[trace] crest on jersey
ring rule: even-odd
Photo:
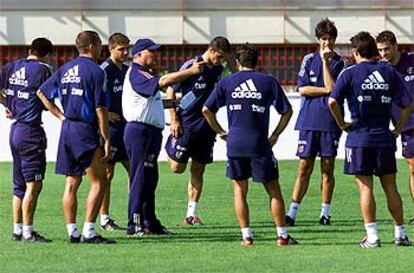
[[[183,156],[183,152],[182,151],[178,151],[175,153],[175,157],[178,159],[179,159]]]

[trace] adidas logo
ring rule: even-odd
[[[119,84],[121,82],[116,78],[113,83],[115,85]]]
[[[25,67],[22,67],[22,68],[14,72],[9,79],[9,83],[14,85],[18,85],[26,87],[28,86],[28,82],[26,79]]]
[[[80,83],[81,79],[82,78],[78,76],[79,74],[79,66],[77,65],[67,70],[65,74],[64,73],[62,80],[61,78],[61,82],[62,84],[69,83]]]
[[[261,92],[257,91],[257,89],[252,79],[248,79],[246,82],[242,83],[237,87],[235,89],[231,94],[232,98],[249,99],[259,99],[263,98]]]
[[[364,82],[361,86],[362,90],[388,90],[389,88],[389,84],[385,82],[384,78],[382,76],[378,71],[375,71],[369,75],[364,81]]]

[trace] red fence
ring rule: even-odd
[[[317,49],[315,45],[258,45],[260,54],[259,57],[258,70],[262,72],[271,74],[278,78],[282,85],[295,85],[299,68],[304,55]],[[161,53],[158,62],[158,71],[173,71],[178,69],[183,62],[197,54],[201,53],[206,49],[206,45],[167,45]],[[9,62],[26,56],[28,48],[27,46],[0,46],[0,67]],[[77,56],[76,48],[72,46],[56,46],[51,61],[52,66],[56,68]],[[344,45],[339,45],[336,50],[342,55],[350,55],[349,47]],[[404,51],[409,50],[414,50],[414,46],[400,45],[400,49]],[[105,48],[103,55],[103,59],[110,54]],[[229,69],[233,70],[231,64]]]

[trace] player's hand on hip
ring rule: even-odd
[[[171,133],[174,138],[178,138],[182,133],[182,129],[180,121],[176,120],[172,120],[174,121],[171,121],[170,128]]]
[[[349,132],[352,126],[352,123],[346,122],[345,122],[340,126],[339,126],[341,130],[346,131],[344,132]]]
[[[398,138],[401,133],[401,131],[399,130],[394,129],[394,130],[391,131],[391,132],[394,137],[394,138]]]
[[[222,140],[227,141],[228,132],[221,132],[223,133],[219,133],[218,135]]]
[[[101,161],[107,162],[110,158],[110,143],[109,139],[104,141],[104,147],[103,145],[104,150],[104,154],[102,158],[101,157]]]

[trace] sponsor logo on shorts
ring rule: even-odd
[[[176,145],[176,149],[180,151],[186,151],[187,149],[187,148],[180,145]]]
[[[34,177],[35,181],[39,181],[43,180],[43,174],[39,173],[37,173],[37,175],[36,173]]]
[[[175,157],[178,159],[179,159],[183,156],[183,152],[182,151],[178,151],[175,153]]]
[[[156,163],[155,161],[154,163],[155,158],[155,154],[151,154],[147,156],[147,161],[144,162],[144,167],[153,168],[155,167]]]
[[[151,162],[153,162],[155,158],[155,154],[150,154],[147,156],[147,160]]]
[[[345,148],[345,157],[347,162],[350,163],[352,162],[352,149],[350,148]]]

